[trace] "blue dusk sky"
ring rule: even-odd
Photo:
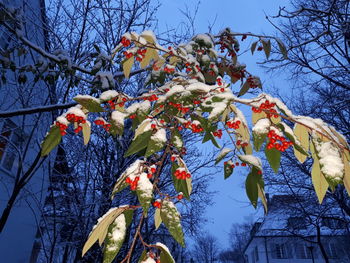
[[[214,0],[201,0],[195,22],[195,29],[196,33],[204,33],[208,31],[208,25],[216,19],[213,29],[213,34],[226,27],[230,27],[234,32],[253,32],[259,34],[273,34],[276,32],[270,23],[265,18],[265,14],[269,15],[273,15],[277,14],[279,6],[288,6],[288,0],[248,0],[244,1],[224,0],[212,1]],[[204,231],[208,231],[216,236],[223,247],[228,247],[228,233],[232,223],[244,222],[249,217],[253,217],[255,221],[261,213],[257,211],[250,205],[243,186],[247,170],[240,169],[234,172],[232,176],[225,181],[222,172],[216,175],[209,189],[217,192],[214,196],[214,205],[207,208],[206,216],[209,222],[205,224]],[[177,28],[181,21],[186,21],[186,19],[179,9],[186,10],[186,6],[193,13],[198,1],[190,0],[163,0],[158,13],[159,25],[159,34],[165,31],[169,28]],[[250,52],[247,52],[239,58],[239,61],[245,63],[249,72],[260,77],[264,87],[268,88],[289,87],[288,83],[281,77],[273,77],[265,73],[263,69],[258,66],[256,62],[263,59],[263,52],[256,53],[253,57]]]

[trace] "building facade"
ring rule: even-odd
[[[316,202],[302,201],[296,202],[295,198],[287,195],[277,195],[272,197],[270,204],[270,210],[267,216],[260,222],[255,223],[251,231],[251,238],[245,249],[246,263],[308,263],[322,263],[326,262],[323,256],[325,253],[330,263],[350,263],[350,246],[349,223],[349,218],[344,217],[340,211],[336,209],[326,209],[327,206],[319,206]]]

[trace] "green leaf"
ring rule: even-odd
[[[147,131],[137,136],[132,142],[129,148],[125,154],[124,153],[124,157],[127,157],[135,153],[139,152],[147,147],[151,136],[152,136],[153,131],[151,130],[149,131]]]
[[[286,48],[284,44],[280,39],[276,38],[276,41],[279,47],[280,51],[282,54],[284,59],[288,59],[287,49]]]
[[[148,180],[147,175],[146,173],[142,173],[140,176],[140,181],[143,181],[142,182],[142,188],[140,188],[140,182],[138,184],[136,189],[136,193],[139,201],[143,209],[143,212],[146,217],[151,203],[151,201],[153,198],[153,186],[149,179]]]
[[[161,224],[162,222],[161,216],[160,213],[160,209],[158,208],[156,208],[154,216],[155,229],[157,230]]]
[[[312,182],[317,196],[320,204],[321,204],[327,191],[328,187],[329,186],[327,181],[322,173],[320,168],[320,164],[317,158],[315,158],[313,163],[311,175],[312,175]]]
[[[134,210],[125,210],[127,211],[123,211],[125,212],[123,213],[125,217],[126,227],[129,227],[131,225],[133,218]]]
[[[101,106],[99,100],[93,97],[88,95],[83,95],[85,96],[78,96],[73,98],[75,101],[81,105],[90,112],[103,112],[104,110]]]
[[[211,132],[209,131],[207,131],[204,136],[202,143],[204,143],[208,141],[209,140],[211,140],[214,146],[218,148],[222,148],[221,147],[217,142],[215,138]]]
[[[258,43],[258,41],[256,41],[252,43],[251,48],[251,52],[253,56],[255,49],[256,51],[256,47]]]
[[[145,157],[148,157],[157,152],[163,149],[165,145],[166,142],[157,140],[154,140],[151,135],[151,137],[148,144],[146,154],[145,152]]]
[[[106,236],[108,232],[109,226],[114,222],[117,217],[121,215],[124,211],[129,209],[126,207],[121,207],[117,208],[113,208],[108,211],[98,222],[96,226],[94,227],[89,236],[88,239],[84,245],[82,252],[82,257],[88,251],[97,240],[99,240],[99,244],[101,245],[105,239]]]
[[[180,166],[175,162],[174,162],[171,169],[172,171],[172,178],[175,190],[179,193],[182,192],[185,198],[189,200],[190,200],[190,195],[192,191],[192,178],[188,178],[184,180],[182,179],[177,179],[174,174],[175,174],[176,168],[177,170]],[[188,172],[186,166],[186,172]]]
[[[258,185],[258,195],[262,202],[264,207],[264,211],[266,215],[268,211],[268,207],[267,200],[264,190],[264,186],[263,188],[259,183]]]
[[[267,134],[258,134],[254,132],[253,133],[253,140],[254,148],[256,151],[260,151],[260,149],[264,142],[266,138]]]
[[[117,217],[113,223],[109,226],[107,235],[105,241],[105,245],[103,253],[103,263],[111,263],[117,255],[124,241],[126,232],[126,225],[125,218],[124,214],[122,214]],[[118,238],[116,238],[114,233],[118,233]]]
[[[226,179],[230,177],[232,175],[234,168],[232,168],[232,164],[234,164],[230,161],[229,161],[225,164],[224,165],[224,179]]]
[[[278,171],[280,164],[281,152],[274,148],[270,149],[265,148],[265,154],[269,163],[271,167],[274,171],[276,173],[278,173]]]
[[[138,263],[140,263],[145,260],[147,259],[147,251],[145,250],[144,249],[138,261]]]
[[[246,193],[252,205],[253,205],[255,209],[257,205],[258,193],[258,179],[256,175],[252,172],[249,173],[246,179],[245,185],[246,187]]]
[[[159,242],[157,242],[156,245],[161,251],[160,256],[160,262],[163,263],[175,263],[175,261],[171,254],[170,253],[169,249],[163,244]]]
[[[51,126],[51,128],[41,145],[41,155],[42,157],[48,155],[60,142],[62,137],[59,127],[55,126]]]
[[[248,81],[246,81],[241,88],[239,92],[238,97],[242,96],[247,93],[250,88],[250,85]]]
[[[173,238],[183,247],[185,246],[184,240],[184,236],[180,220],[180,215],[174,203],[168,200],[163,200],[161,210],[161,218],[164,223],[164,224],[169,231]]]
[[[262,39],[261,40],[265,54],[267,59],[269,58],[271,50],[271,44],[270,40],[266,41]]]

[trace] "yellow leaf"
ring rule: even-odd
[[[312,175],[312,182],[318,198],[320,204],[321,204],[327,191],[328,187],[328,183],[321,171],[319,162],[317,158],[314,158],[314,163],[313,163],[311,175]]]
[[[148,48],[145,54],[145,56],[140,63],[142,69],[147,67],[152,59],[156,60],[158,58],[158,54],[157,50],[150,48]]]
[[[308,129],[304,126],[297,123],[294,128],[294,133],[296,137],[299,141],[302,147],[308,152],[309,148],[309,138]],[[294,149],[294,153],[297,159],[302,163],[307,159],[307,155],[305,155],[300,152],[293,147]]]
[[[266,215],[268,211],[267,201],[264,190],[262,188],[258,183],[258,195],[260,198],[263,204],[264,208],[264,211]]]
[[[349,160],[343,152],[344,171],[344,175],[343,179],[344,185],[349,195],[350,195],[350,165]]]
[[[169,64],[175,66],[176,66],[177,63],[181,61],[181,59],[175,56],[172,56],[169,61]]]
[[[162,222],[162,220],[160,214],[160,209],[158,208],[157,207],[155,211],[154,218],[155,228],[158,229]]]
[[[93,230],[91,232],[88,238],[88,239],[84,245],[82,252],[82,256],[91,248],[94,243],[98,240],[100,245],[102,244],[107,234],[108,230],[108,228],[113,221],[126,210],[130,208],[126,207],[120,208],[121,207],[117,208],[116,208],[111,212],[108,215],[104,216],[102,220],[100,220]]]
[[[123,71],[126,78],[130,78],[129,77],[133,63],[134,63],[134,56],[131,57],[123,62]]]
[[[255,124],[259,121],[258,120],[265,118],[267,118],[267,117],[266,113],[262,111],[263,112],[258,113],[254,112],[252,112],[252,120],[253,124]]]
[[[91,124],[89,122],[85,122],[87,123],[82,124],[82,128],[84,128],[82,130],[84,142],[84,145],[87,145],[90,139],[91,131]]]

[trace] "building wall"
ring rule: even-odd
[[[6,206],[14,188],[17,176],[23,176],[32,164],[40,149],[40,143],[52,122],[51,116],[47,114],[14,117],[9,119],[0,119],[0,135],[3,139],[2,144],[6,141],[6,145],[2,145],[2,151],[0,162],[0,216]],[[13,263],[29,262],[38,223],[40,219],[42,205],[44,200],[50,166],[51,157],[44,160],[31,179],[21,192],[11,212],[4,229],[0,234],[0,262]],[[19,85],[17,81],[19,76],[18,72],[6,71],[6,83],[0,83],[0,111],[4,111],[36,106],[44,104],[48,100],[49,90],[43,83],[34,81],[33,76],[26,73],[27,82]],[[2,0],[1,3],[8,4],[15,8],[22,7],[25,20],[24,35],[39,46],[44,47],[45,41],[42,23],[42,0]],[[6,30],[0,26],[1,33],[0,48],[10,48],[16,46],[16,42]],[[23,57],[18,58],[16,51],[11,58],[15,61],[17,66],[21,66],[32,63],[37,54],[29,53]],[[11,129],[4,127],[10,123]],[[11,162],[8,161],[11,154],[13,155]]]
[[[306,242],[305,240],[295,237],[274,237],[254,237],[246,250],[245,256],[246,254],[247,263],[309,263],[307,262],[321,263],[325,262],[319,249],[317,244]],[[344,241],[342,237],[323,237],[322,241],[331,262],[334,263],[350,263],[349,251],[345,245],[344,247]],[[312,262],[311,250],[306,247],[313,247],[312,252],[314,259]]]

